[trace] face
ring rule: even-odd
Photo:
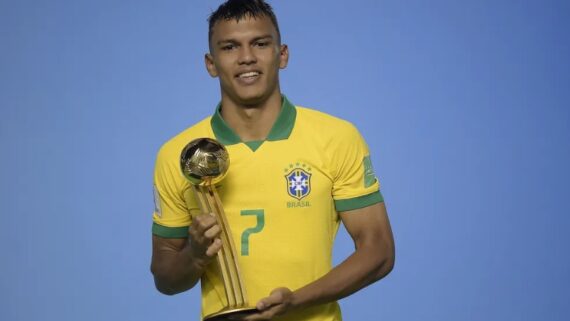
[[[233,19],[228,21],[223,20],[216,23],[213,28],[213,32],[210,41],[210,53],[206,55],[206,66],[209,73],[212,77],[219,77],[223,99],[229,99],[238,104],[247,106],[260,104],[273,94],[279,93],[279,80],[278,76],[279,70],[286,67],[288,59],[288,50],[286,45],[280,45],[277,32],[270,19],[266,17],[253,18],[247,17],[238,21]]]

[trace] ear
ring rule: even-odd
[[[209,53],[206,53],[205,56],[205,65],[208,72],[210,76],[214,78],[218,76],[218,73],[215,65],[213,56]]]
[[[285,69],[287,66],[289,58],[289,52],[288,47],[286,44],[282,44],[280,47],[280,51],[279,53],[280,57],[279,58],[280,60],[279,65],[280,69]]]

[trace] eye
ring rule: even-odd
[[[237,47],[233,44],[226,44],[221,47],[221,50],[226,51],[232,50],[236,48]]]
[[[268,41],[257,41],[256,43],[255,41],[255,46],[262,48],[266,47],[270,44],[269,43]]]

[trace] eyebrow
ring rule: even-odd
[[[269,34],[265,35],[264,35],[256,37],[251,40],[251,42],[259,41],[260,40],[269,39],[273,40],[273,36]],[[227,43],[239,43],[239,41],[235,39],[229,38],[231,39],[224,39],[220,40],[215,44],[219,45]]]

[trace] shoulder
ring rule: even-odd
[[[331,138],[335,138],[347,136],[352,136],[359,133],[358,131],[352,123],[348,121],[321,111],[310,108],[300,106],[296,106],[297,112],[297,124],[302,131],[309,130],[320,136],[330,136]]]
[[[197,138],[204,137],[212,137],[213,134],[210,123],[211,121],[211,115],[201,121],[177,134],[164,143],[160,148],[158,154],[158,159],[173,159],[177,161],[183,148],[192,140]]]

